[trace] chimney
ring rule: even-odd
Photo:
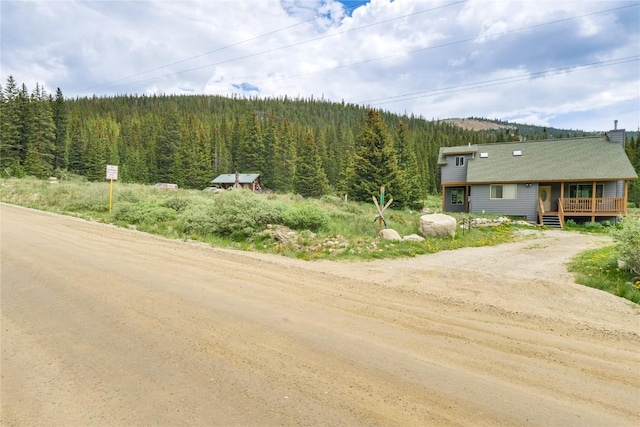
[[[618,120],[614,120],[614,129],[609,131],[606,133],[608,140],[612,142],[621,144],[622,147],[624,147],[625,143],[626,136],[625,129],[618,129],[617,124],[618,126]]]

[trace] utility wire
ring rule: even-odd
[[[121,86],[128,84],[142,83],[184,73],[212,67],[228,63],[259,56],[289,48],[294,47],[332,37],[353,32],[394,21],[408,17],[460,4],[468,0],[460,0],[448,4],[407,14],[386,20],[380,21],[343,31],[330,34],[270,49],[218,62],[182,70],[147,79],[140,80],[132,82],[114,85],[110,85],[104,88],[107,89]]]
[[[313,18],[285,27],[281,28],[247,39],[193,56],[189,57],[164,65],[114,80],[97,85],[89,87],[82,91],[85,91],[116,83],[166,68],[193,60],[234,47],[249,43],[256,40],[284,31],[288,30],[307,23],[312,22],[327,15],[320,15]],[[345,9],[347,11],[352,11],[360,6],[369,2],[369,0],[365,0],[357,3],[356,4]],[[336,9],[328,12],[329,15],[340,11]]]
[[[365,104],[382,105],[432,96],[436,96],[476,89],[500,85],[522,81],[535,79],[562,74],[566,74],[590,69],[606,67],[640,61],[640,55],[624,57],[610,60],[584,64],[573,66],[553,69],[528,73],[507,77],[464,84],[394,96],[378,98],[364,101],[356,102],[353,104]]]
[[[370,63],[387,59],[404,56],[435,49],[452,46],[495,37],[499,37],[535,28],[562,23],[604,13],[615,11],[626,8],[640,5],[640,2],[635,4],[627,5],[595,12],[573,17],[567,18],[536,24],[507,31],[482,35],[472,38],[449,42],[418,49],[403,52],[391,55],[373,58],[357,62],[354,62],[333,67],[278,79],[271,79],[253,83],[255,86],[266,83],[274,83],[336,70]],[[214,94],[221,93],[233,92],[232,88],[227,90],[213,92]]]

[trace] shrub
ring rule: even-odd
[[[283,205],[245,190],[235,190],[218,194],[214,199],[201,201],[187,206],[180,218],[180,228],[185,233],[196,233],[202,235],[213,235],[239,237],[248,237],[265,228],[267,224],[280,223]]]
[[[308,204],[299,205],[295,204],[287,208],[282,214],[282,223],[291,228],[297,230],[304,230],[317,231],[327,226],[328,222],[328,216],[321,208],[316,205]]]
[[[629,268],[633,270],[636,274],[640,274],[640,221],[628,218],[622,223],[622,228],[612,230],[611,234],[616,243],[616,249],[619,259],[625,262]]]
[[[190,201],[190,199],[178,197],[173,197],[164,201],[163,206],[174,210],[177,212],[181,212],[182,211],[189,205]]]
[[[155,224],[166,221],[172,220],[176,218],[176,213],[174,210],[161,206],[150,204],[121,203],[115,210],[114,215],[114,220],[136,225],[143,224]]]
[[[140,201],[140,199],[137,193],[133,191],[129,188],[125,188],[124,190],[118,192],[116,196],[118,202],[122,201],[123,202],[127,202],[136,203]]]
[[[197,199],[191,203],[179,214],[178,221],[180,231],[185,234],[193,234],[206,236],[214,234],[215,227],[214,223],[216,214],[215,209],[215,203],[213,199]]]
[[[584,225],[585,229],[590,230],[597,230],[602,228],[602,224],[599,222],[586,222]]]
[[[69,211],[84,213],[92,212],[101,213],[108,212],[109,208],[109,185],[104,183],[87,186],[80,186],[72,190],[73,196],[68,202],[64,208]]]

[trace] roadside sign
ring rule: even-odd
[[[113,211],[112,210],[113,190],[113,180],[117,180],[118,174],[118,166],[116,165],[107,165],[106,168],[106,179],[110,180],[109,197],[109,212]]]
[[[117,180],[118,178],[118,166],[116,165],[107,165],[106,168],[106,179],[111,180]]]

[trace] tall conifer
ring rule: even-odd
[[[68,139],[68,125],[69,121],[68,108],[61,90],[59,87],[56,92],[56,97],[52,104],[52,108],[53,116],[56,132],[54,144],[54,151],[53,166],[54,170],[59,169],[63,169],[67,167],[67,162],[66,155]]]
[[[297,193],[305,197],[319,197],[327,193],[329,187],[327,178],[322,166],[322,162],[319,154],[317,145],[312,132],[309,131],[306,138],[301,143],[297,161],[294,188]]]
[[[368,110],[366,116],[363,130],[356,138],[353,180],[351,187],[351,192],[355,200],[364,201],[370,201],[372,197],[378,195],[382,186],[384,186],[387,199],[393,197],[399,189],[398,180],[398,164],[393,142],[379,112],[374,110]]]

